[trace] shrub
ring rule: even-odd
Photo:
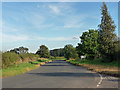
[[[48,58],[53,59],[56,57],[51,56]]]
[[[27,62],[31,60],[37,60],[39,57],[39,55],[36,55],[32,53],[31,53],[17,54],[13,52],[6,52],[2,54],[2,68],[6,68],[14,65],[15,64],[17,64],[23,62]],[[21,62],[19,61],[22,60]]]
[[[11,52],[6,52],[2,54],[2,67],[4,68],[9,67],[15,64],[17,60],[18,62],[20,58],[18,54]]]

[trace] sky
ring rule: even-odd
[[[71,44],[75,47],[79,42],[80,44],[80,38],[79,38],[82,34],[84,32],[90,29],[98,29],[98,25],[100,24],[101,18],[101,10],[102,2],[53,2],[3,2],[2,5],[2,50],[5,51],[22,46],[29,48],[29,52],[33,52],[34,53],[38,50],[40,45],[45,45],[51,50],[57,48],[62,48],[67,44]],[[118,34],[118,3],[116,2],[107,2],[108,12],[109,12],[117,27],[115,33]]]

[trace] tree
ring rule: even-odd
[[[78,55],[75,48],[70,44],[69,44],[65,46],[64,49],[64,55],[67,60],[69,60],[71,58],[77,58],[78,56]]]
[[[78,43],[78,46],[76,48],[80,58],[81,55],[85,55],[89,58],[94,58],[99,54],[98,49],[99,44],[98,43],[98,31],[96,30],[91,29],[87,32],[83,32],[82,36],[79,38],[81,39],[81,43]]]
[[[113,20],[112,19],[109,13],[108,12],[107,6],[106,6],[105,2],[103,2],[102,13],[101,12],[102,15],[101,20],[101,24],[97,26],[99,27],[98,31],[99,29],[99,43],[100,45],[99,50],[102,56],[105,57],[106,57],[110,60],[114,59],[113,58],[114,49],[115,47],[114,42],[116,38],[116,34],[114,32],[116,27]]]
[[[10,52],[14,52],[18,54],[28,53],[28,51],[29,49],[22,46],[22,47],[12,49],[11,51],[10,49]]]
[[[63,48],[59,48],[59,49],[50,50],[50,55],[55,57],[58,56],[59,57],[64,56]]]
[[[79,58],[80,58],[81,55],[85,55],[85,51],[84,46],[80,43],[79,42],[77,47],[76,45],[76,50],[78,54]]]
[[[37,54],[41,57],[45,58],[49,58],[50,54],[48,47],[44,45],[41,45],[40,48],[36,53]]]

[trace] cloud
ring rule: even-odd
[[[35,40],[48,41],[68,41],[77,40],[80,39],[76,36],[66,37],[47,37],[33,36],[32,39],[30,35],[22,35],[20,34],[16,35],[12,35],[4,34],[3,32],[2,37],[2,41],[5,42],[13,42],[22,41],[31,40]]]
[[[58,37],[54,38],[48,38],[45,40],[52,41],[65,41],[72,40],[72,38],[66,37]]]
[[[60,9],[56,6],[49,5],[49,7],[52,11],[53,13],[58,14],[60,13]]]
[[[33,37],[34,40],[38,40],[51,41],[69,41],[77,39],[80,39],[75,36],[74,37],[72,36],[70,37]]]
[[[63,3],[58,3],[54,4],[55,3],[46,5],[46,7],[47,7],[51,10],[49,11],[55,14],[55,15],[68,16],[70,15],[68,14],[74,13],[74,8],[71,7],[71,4]]]
[[[29,28],[30,28],[42,30],[44,28],[48,28],[53,26],[53,24],[52,23],[48,23],[47,19],[48,21],[48,18],[47,17],[38,12],[33,12],[29,13],[31,15],[27,16],[24,16],[26,20],[26,22],[30,24]],[[27,28],[28,30],[28,27],[26,27]]]
[[[37,8],[40,8],[40,6],[41,5],[37,4]]]
[[[80,39],[78,37],[74,37],[71,39]]]
[[[30,16],[28,16],[26,17],[27,21],[28,22],[32,24],[33,26],[37,27],[42,24],[44,23],[45,19],[45,17],[40,15],[39,13],[31,13]]]
[[[85,25],[83,24],[85,23],[82,23],[78,24],[68,24],[64,25],[64,28],[79,28]]]
[[[2,41],[5,42],[12,42],[21,41],[28,40],[30,39],[26,36],[22,35],[14,35],[2,34]]]
[[[85,24],[84,19],[88,16],[84,15],[72,15],[74,16],[70,16],[65,19],[64,24],[64,28],[80,28],[84,26],[85,26]]]
[[[2,28],[3,32],[8,32],[6,33],[11,32],[18,32],[19,30],[15,28],[4,25],[3,26]]]

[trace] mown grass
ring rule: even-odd
[[[41,63],[46,62],[51,60],[40,60],[40,59],[36,61],[30,61],[25,63],[21,63],[16,65],[14,65],[11,67],[2,69],[1,71],[0,69],[0,74],[2,71],[2,76],[0,76],[1,77],[15,76],[16,75],[27,72],[31,70],[35,69],[39,67]]]

